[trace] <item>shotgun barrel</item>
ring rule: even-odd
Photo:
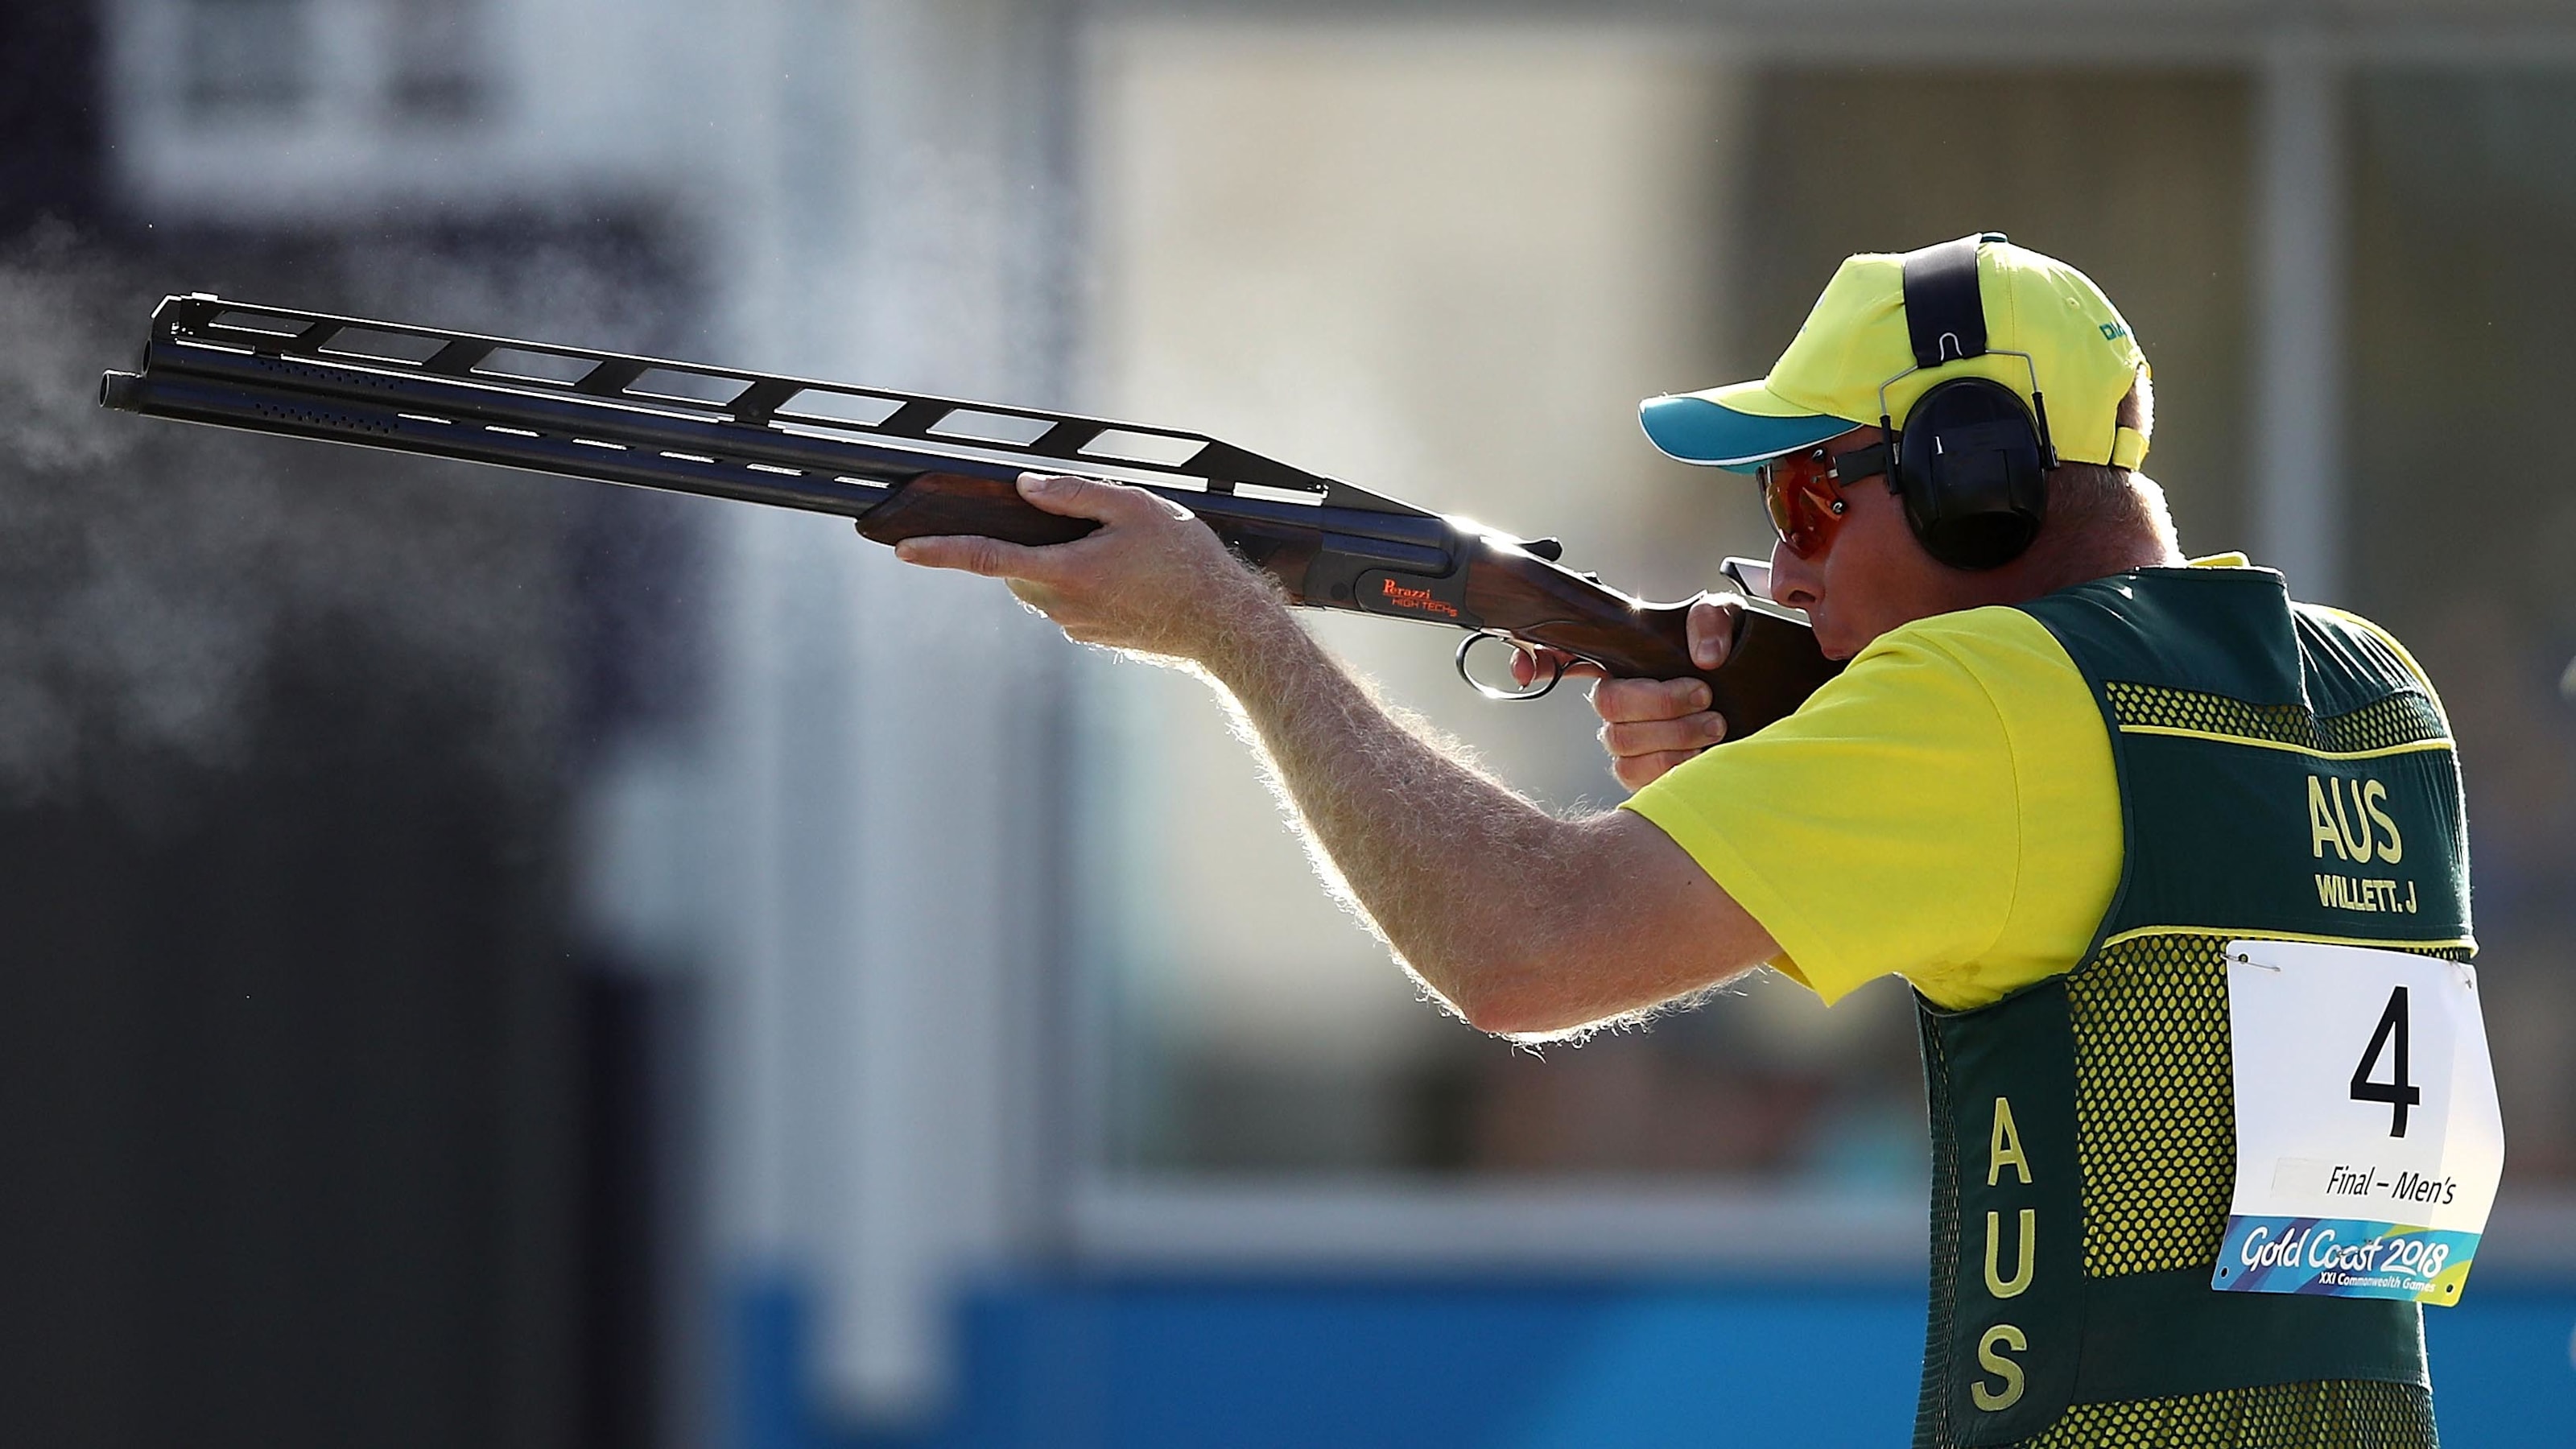
[[[1070,473],[1142,486],[1183,505],[1301,604],[1462,628],[1459,670],[1475,642],[1496,637],[1586,660],[1617,677],[1704,678],[1733,735],[1748,734],[1791,711],[1836,670],[1795,615],[1749,604],[1724,668],[1698,671],[1686,651],[1687,603],[1650,605],[1562,565],[1556,540],[1519,538],[1414,507],[1195,432],[263,305],[197,294],[167,298],[154,310],[139,369],[102,377],[101,405],[146,415],[428,455],[848,517],[876,542],[940,533],[979,534],[1037,546],[1071,540],[1097,525],[1036,510],[1012,486],[1023,470]]]

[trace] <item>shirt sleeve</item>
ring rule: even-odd
[[[1673,838],[1776,939],[1784,955],[1772,963],[1832,1002],[1879,975],[1901,974],[1944,1005],[1980,1004],[2078,960],[2116,886],[2121,850],[2118,798],[2103,724],[2079,673],[2045,628],[2016,610],[1979,610],[1911,624],[1877,640],[1795,714],[1746,739],[1719,745],[1668,773],[1626,803]]]

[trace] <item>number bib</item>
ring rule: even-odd
[[[2498,1186],[2503,1158],[2502,1127],[2472,966],[2411,953],[2299,942],[2240,940],[2227,945],[2238,1159],[2232,1208],[2211,1286],[2221,1290],[2457,1302]]]

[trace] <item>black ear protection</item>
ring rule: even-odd
[[[1915,366],[1881,384],[1881,427],[1887,441],[1837,459],[1836,474],[1851,480],[1884,471],[1901,498],[1910,528],[1927,552],[1944,564],[1966,570],[1994,569],[2020,556],[2030,546],[2046,516],[2046,471],[2058,465],[2032,358],[2017,352],[2032,373],[2031,406],[2001,383],[1982,377],[1955,378],[1935,385],[1917,400],[1900,431],[1886,414],[1885,387],[1915,372],[1989,353],[1978,269],[1979,244],[2006,240],[2001,233],[1984,233],[1906,253],[1903,259],[1903,303]]]

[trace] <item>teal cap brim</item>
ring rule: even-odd
[[[1830,416],[1766,417],[1736,411],[1699,396],[1675,395],[1647,399],[1640,404],[1640,422],[1647,436],[1659,450],[1682,461],[1748,471],[1758,463],[1782,453],[1815,445],[1850,430],[1857,424]]]

